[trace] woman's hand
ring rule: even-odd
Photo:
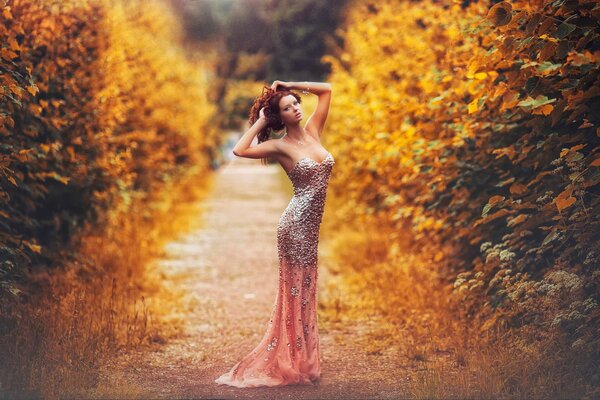
[[[288,89],[289,88],[288,83],[283,81],[277,80],[275,80],[271,86],[271,89],[275,91],[279,90],[278,89],[278,86],[280,86],[286,89]]]
[[[266,120],[265,111],[264,113],[265,107],[262,107],[259,111],[259,119],[261,119]]]

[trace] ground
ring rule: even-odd
[[[278,281],[278,262],[276,242],[276,229],[279,218],[292,195],[279,165],[262,166],[258,160],[236,158],[216,171],[212,187],[201,207],[202,227],[181,236],[166,246],[166,256],[152,265],[164,275],[164,285],[181,291],[185,296],[181,300],[185,307],[180,316],[185,325],[183,334],[153,349],[143,349],[134,353],[123,354],[104,368],[94,396],[127,398],[324,399],[386,399],[413,398],[410,372],[420,367],[392,346],[384,346],[378,351],[372,351],[373,330],[378,325],[376,316],[363,320],[335,321],[320,318],[319,323],[323,377],[317,386],[290,386],[274,388],[239,388],[217,385],[214,380],[229,369],[259,342],[266,329],[275,298]],[[327,256],[321,253],[320,244],[318,294],[320,299],[327,294]]]

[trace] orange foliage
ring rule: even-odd
[[[593,347],[594,331],[597,321],[600,283],[592,268],[600,262],[600,209],[598,157],[600,150],[598,105],[600,57],[598,27],[600,11],[592,0],[570,2],[532,1],[501,2],[493,6],[486,2],[436,2],[432,1],[402,2],[387,0],[378,2],[355,1],[348,11],[345,27],[339,30],[346,44],[336,53],[323,58],[333,66],[330,78],[335,94],[328,130],[332,132],[330,142],[339,160],[343,160],[332,177],[332,196],[345,198],[337,215],[340,220],[364,219],[371,225],[392,228],[439,265],[441,248],[452,248],[440,269],[467,317],[477,313],[489,322],[484,330],[499,322],[498,315],[513,328],[532,324],[546,332],[563,333],[582,350]],[[575,309],[583,317],[572,323],[557,323],[558,309]],[[549,270],[569,270],[569,280],[582,282],[579,286],[550,280]],[[552,299],[545,296],[550,286],[564,294]]]
[[[49,1],[9,0],[0,5],[1,80],[0,105],[0,240],[3,263],[0,267],[3,288],[16,293],[17,289],[4,281],[7,275],[20,272],[34,259],[40,261],[49,254],[52,246],[61,247],[83,223],[96,221],[99,225],[112,223],[129,210],[132,200],[149,200],[159,186],[194,165],[207,170],[210,162],[208,154],[217,144],[216,131],[209,126],[214,109],[207,99],[207,65],[187,59],[179,43],[179,23],[166,4],[159,1],[117,1],[89,0]]]

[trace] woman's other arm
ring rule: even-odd
[[[276,150],[273,141],[271,140],[261,143],[254,147],[250,147],[255,136],[266,126],[267,122],[265,117],[261,109],[261,115],[255,122],[242,136],[233,149],[233,154],[240,157],[253,158],[265,158],[271,156]]]

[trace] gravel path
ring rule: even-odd
[[[276,228],[280,216],[291,197],[290,189],[286,188],[278,165],[261,166],[258,160],[236,158],[216,172],[211,192],[203,202],[203,226],[166,246],[167,257],[156,262],[167,284],[183,290],[185,311],[181,317],[185,322],[184,334],[152,350],[147,349],[120,357],[103,372],[96,395],[100,397],[140,398],[261,399],[385,399],[411,398],[409,370],[418,367],[398,354],[398,349],[384,346],[380,351],[368,351],[369,333],[376,325],[375,320],[365,321],[335,322],[319,320],[322,364],[322,377],[319,386],[290,386],[275,388],[250,388],[242,389],[216,385],[213,380],[226,371],[255,346],[264,334],[275,299],[278,280]],[[327,262],[320,245],[319,268],[319,297],[326,295]]]

